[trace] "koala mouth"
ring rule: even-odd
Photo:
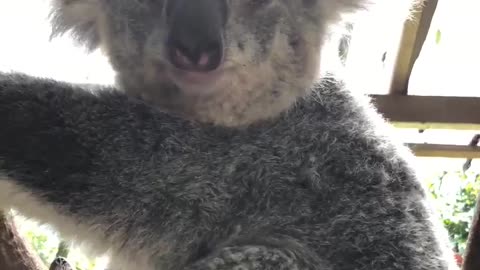
[[[227,73],[229,73],[228,70],[221,67],[207,72],[191,71],[174,68],[172,68],[167,72],[168,76],[180,89],[188,94],[204,94],[209,93],[220,87],[219,84],[223,81]]]

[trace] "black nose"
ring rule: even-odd
[[[170,27],[167,43],[168,56],[171,64],[180,69],[189,71],[204,72],[211,71],[219,67],[223,59],[223,40],[222,36],[224,16],[222,14],[222,9],[217,0],[198,0],[194,1],[178,0],[169,1],[169,6],[167,6],[167,15],[169,19]]]

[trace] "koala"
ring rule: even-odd
[[[170,0],[136,0],[94,1],[78,0],[74,1],[58,0],[53,2],[53,37],[70,31],[78,42],[90,50],[101,48],[108,57],[117,77],[117,86],[132,96],[137,96],[164,109],[191,119],[226,126],[243,126],[256,121],[270,118],[289,108],[299,96],[303,96],[312,83],[318,77],[320,49],[328,26],[339,20],[342,14],[366,7],[369,3],[364,0],[248,0],[244,1],[222,0]]]
[[[360,0],[52,0],[53,36],[69,33],[88,50],[100,48],[106,53],[117,77],[116,86],[97,86],[77,85],[48,78],[39,78],[16,72],[0,74],[0,208],[14,208],[24,215],[54,226],[64,238],[84,243],[92,254],[110,254],[112,269],[165,270],[298,270],[396,269],[423,270],[456,269],[443,229],[428,205],[427,195],[411,164],[411,153],[388,134],[389,126],[366,98],[349,91],[341,80],[327,74],[319,78],[319,56],[328,27],[340,20],[343,14],[367,8],[371,3]]]

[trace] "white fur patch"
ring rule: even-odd
[[[58,211],[60,206],[56,206],[45,201],[41,197],[30,192],[15,183],[15,181],[0,175],[0,209],[7,211],[13,208],[27,218],[46,224],[51,225],[61,236],[64,239],[82,247],[87,256],[96,257],[108,254],[110,258],[110,266],[112,269],[127,270],[137,269],[138,270],[153,270],[154,268],[149,262],[149,257],[141,254],[139,250],[131,251],[123,250],[117,253],[113,251],[117,245],[103,235],[102,224],[91,226],[85,225],[71,217],[63,215]]]

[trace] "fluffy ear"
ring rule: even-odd
[[[52,28],[51,38],[62,35],[69,31],[76,42],[85,47],[90,51],[96,49],[99,45],[100,39],[98,31],[99,4],[97,0],[51,0],[52,9],[50,15],[50,17]]]
[[[358,13],[361,14],[369,14],[368,17],[379,16],[384,20],[404,20],[408,18],[412,12],[423,4],[426,0],[393,0],[395,1],[387,0],[332,0],[323,2],[324,6],[322,7],[329,13],[335,13],[341,15],[349,15]]]
[[[337,6],[338,6],[343,10],[347,12],[353,12],[367,8],[374,3],[373,0],[339,0],[335,1]]]

